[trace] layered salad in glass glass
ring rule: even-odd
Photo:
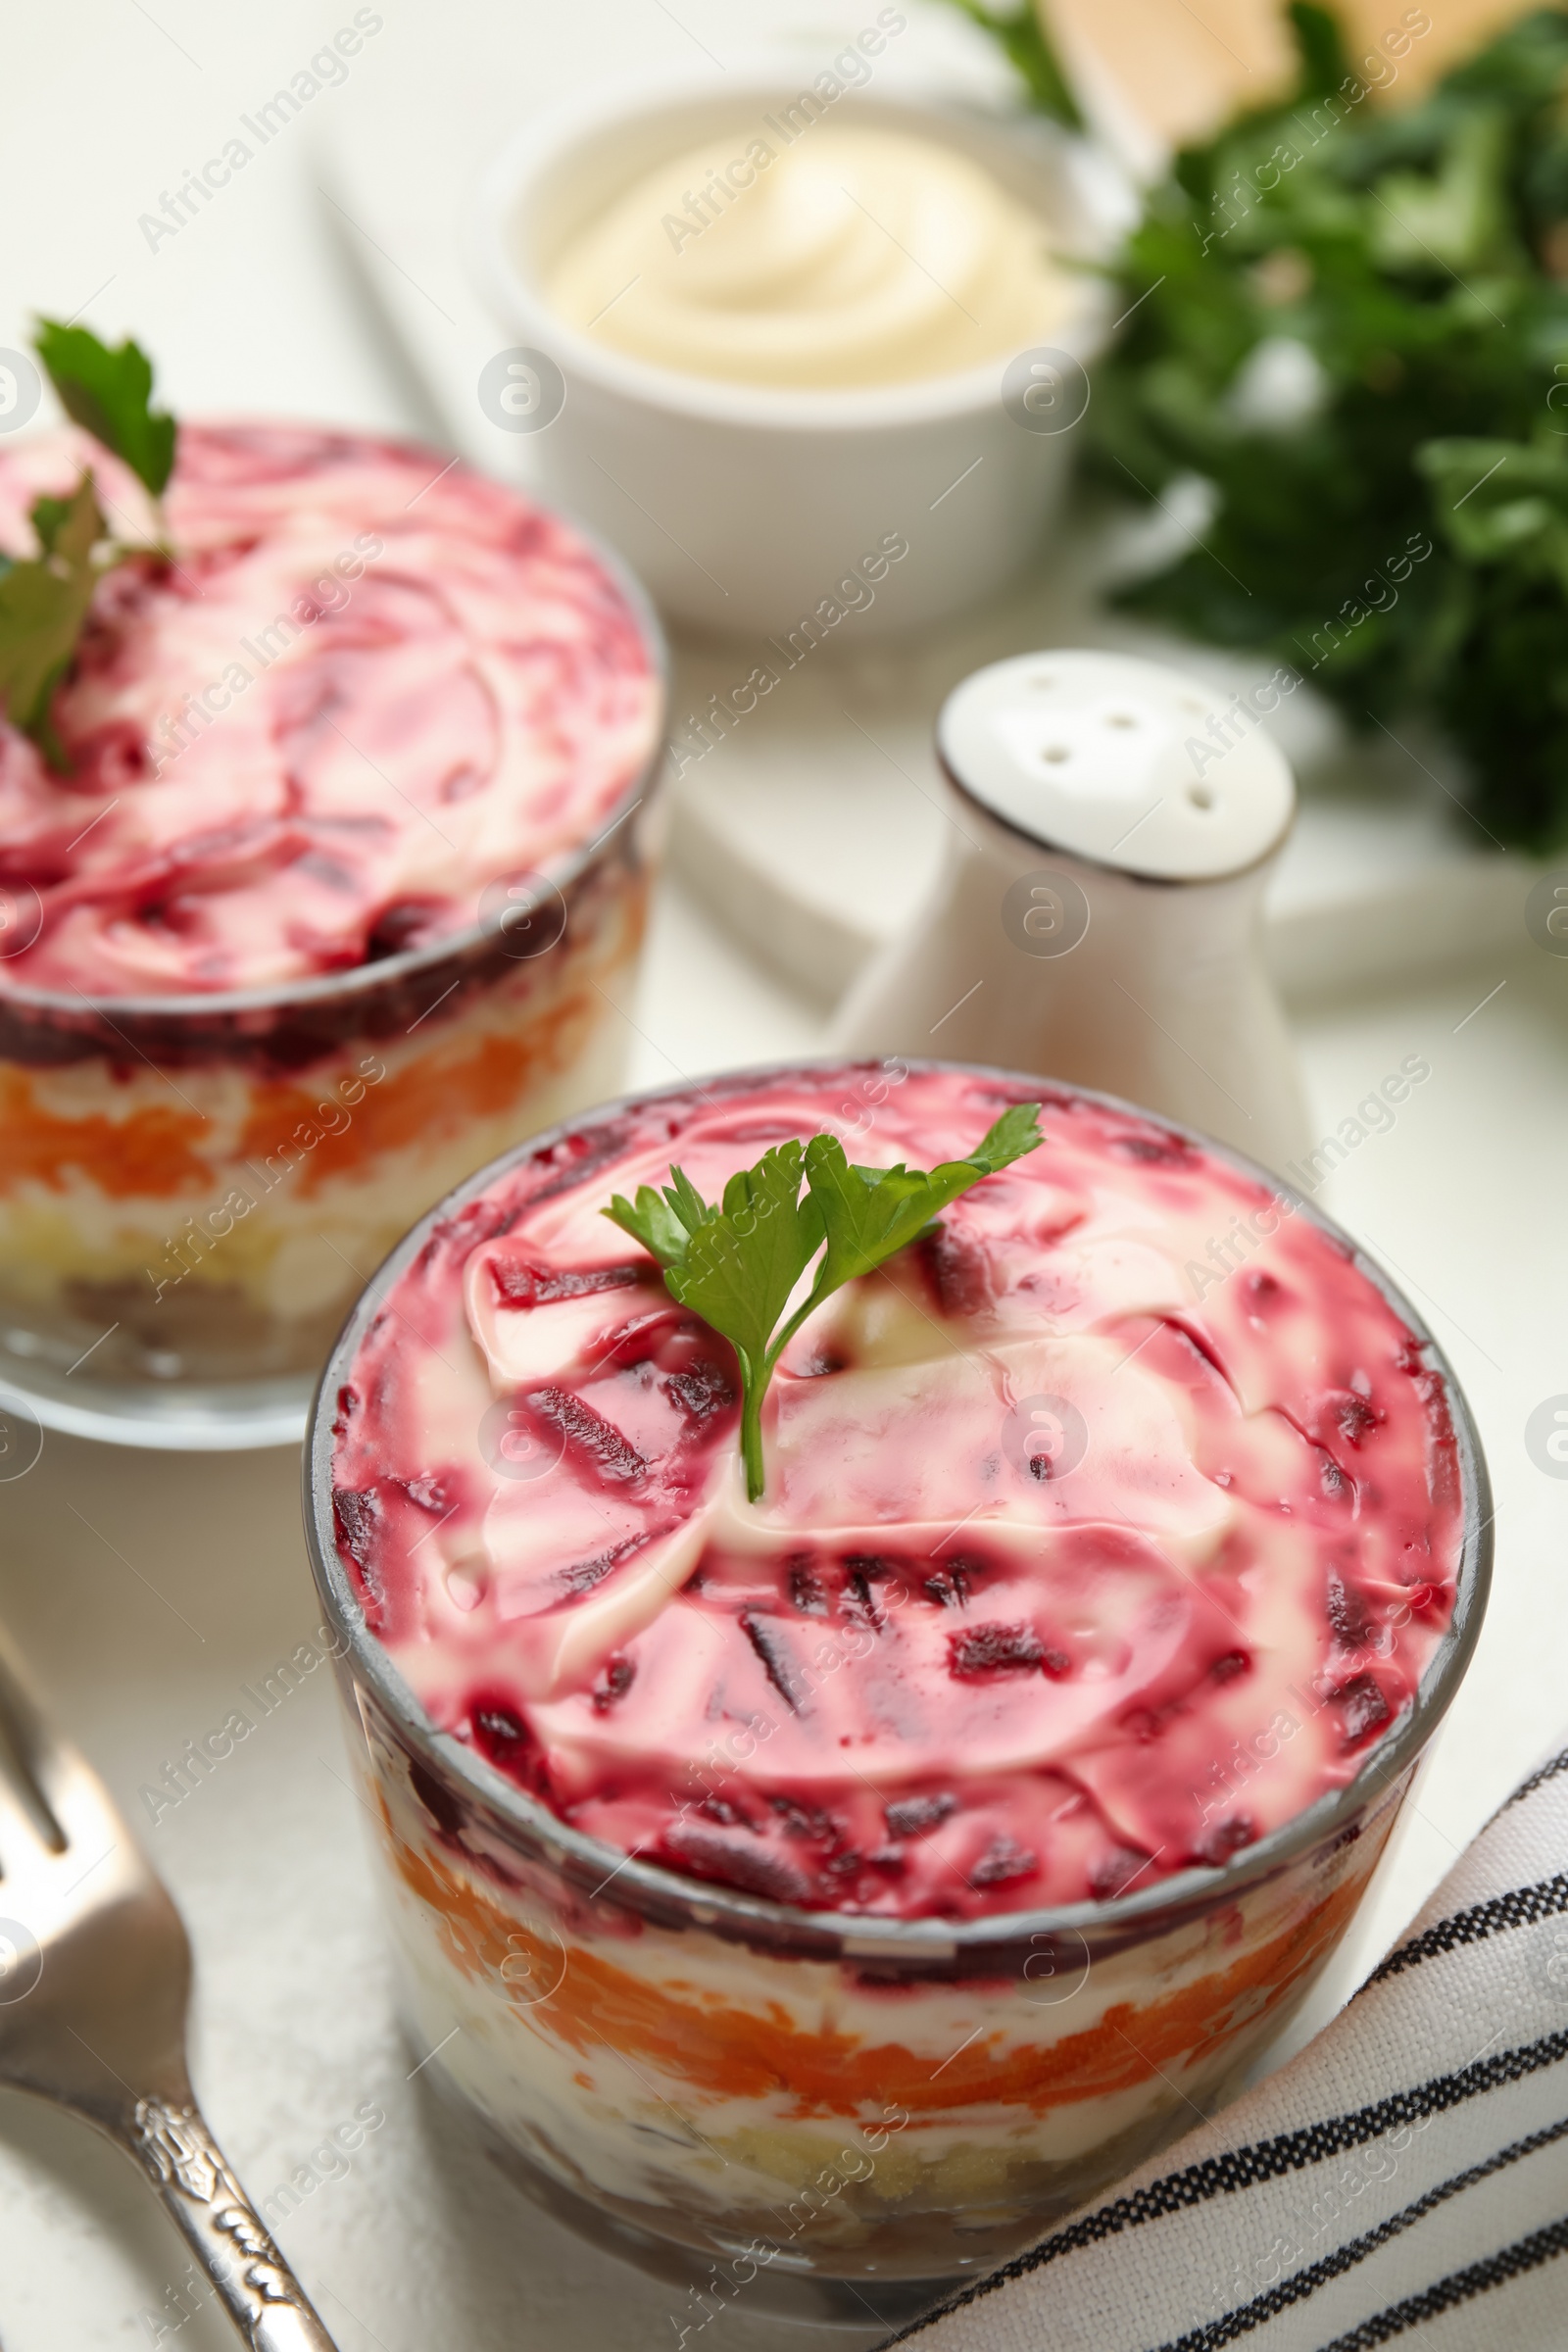
[[[614,1081],[623,1027],[608,997],[638,950],[662,684],[659,635],[637,592],[570,525],[425,447],[285,423],[185,424],[165,494],[155,502],[133,469],[75,427],[0,448],[0,551],[32,568],[74,486],[90,476],[103,529],[132,550],[88,581],[79,642],[26,723],[16,692],[0,728],[0,1344],[22,1380],[84,1383],[192,1386],[314,1371],[364,1277],[413,1219],[469,1170]]]
[[[442,2073],[567,2207],[726,2259],[839,2276],[953,2277],[1009,2251],[1222,2095],[1303,1995],[1348,1925],[1473,1637],[1486,1576],[1483,1483],[1462,1401],[1412,1315],[1341,1234],[1228,1153],[1108,1100],[973,1068],[897,1063],[751,1072],[612,1106],[499,1163],[424,1220],[365,1299],[326,1373],[313,1444],[313,1538],[324,1598],[346,1634],[346,1673],[416,2036]],[[780,1301],[769,1379],[743,1318],[760,1265]],[[881,1220],[884,1254],[844,1242]]]

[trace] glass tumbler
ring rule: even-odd
[[[1463,1397],[1419,1317],[1376,1266],[1306,1200],[1295,1210],[1326,1230],[1387,1298],[1416,1340],[1452,1427],[1430,1475],[1458,1482],[1462,1535],[1454,1609],[1410,1705],[1347,1785],[1230,1858],[1104,1902],[953,1920],[812,1913],[648,1864],[576,1831],[427,1718],[366,1622],[333,1528],[334,1419],[363,1336],[416,1256],[464,1234],[466,1207],[519,1160],[568,1145],[573,1163],[591,1165],[596,1130],[618,1117],[616,1104],[546,1136],[466,1183],[403,1241],[352,1315],[323,1373],[306,1457],[306,1528],[322,1605],[337,1637],[341,1684],[398,1961],[405,2020],[423,2066],[531,2192],[591,2236],[685,2285],[691,2324],[735,2300],[822,2320],[899,2319],[953,2282],[993,2269],[1226,2097],[1311,1988],[1356,1913],[1419,1759],[1456,1690],[1478,1634],[1490,1577],[1490,1505],[1485,1466]],[[1263,1739],[1285,1741],[1331,1696],[1329,1675],[1301,1682]],[[1239,1156],[1193,1138],[1257,1179]]]
[[[316,1373],[354,1298],[408,1225],[481,1162],[606,1093],[618,1080],[627,1029],[612,1001],[636,967],[660,820],[659,753],[611,812],[597,840],[538,872],[500,878],[477,893],[472,921],[448,940],[283,988],[226,995],[100,999],[0,988],[0,1377],[12,1412],[84,1435],[154,1446],[245,1446],[298,1439]]]

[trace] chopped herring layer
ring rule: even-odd
[[[646,765],[657,742],[662,691],[641,622],[600,559],[566,524],[513,492],[420,447],[282,424],[184,425],[165,505],[174,557],[135,556],[99,582],[72,678],[54,697],[54,720],[70,772],[55,774],[33,743],[0,718],[0,884],[18,903],[15,942],[0,965],[0,986],[101,997],[198,993],[280,986],[436,943],[480,921],[486,886],[536,872],[593,839]],[[28,510],[40,493],[64,494],[90,466],[113,529],[127,541],[153,535],[145,496],[131,474],[84,435],[67,431],[22,442],[0,454],[0,550],[16,558],[34,552]]]
[[[855,1154],[880,1166],[958,1157],[1015,1094],[994,1079],[941,1069],[897,1076],[816,1071],[728,1082],[632,1109],[515,1167],[437,1230],[368,1331],[340,1400],[335,1467],[340,1544],[373,1628],[431,1717],[588,1835],[683,1872],[793,1903],[896,1916],[958,1916],[1108,1896],[1238,1851],[1348,1780],[1408,1706],[1450,1614],[1460,1540],[1458,1464],[1445,1391],[1411,1333],[1337,1243],[1295,1215],[1221,1279],[1209,1245],[1267,1200],[1257,1182],[1133,1114],[1048,1093],[1044,1147],[974,1188],[919,1243],[827,1300],[790,1343],[764,1405],[767,1492],[749,1504],[736,1446],[740,1387],[733,1355],[599,1211],[680,1163],[706,1198],[770,1145],[835,1124],[850,1084],[886,1090]]]

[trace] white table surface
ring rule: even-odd
[[[266,2198],[361,2101],[379,2101],[388,2123],[279,2230],[346,2352],[674,2345],[685,2298],[595,2254],[528,2207],[425,2106],[390,2019],[387,1971],[330,1690],[322,1680],[299,1691],[146,1839],[188,1918],[198,1960],[194,2069],[214,2126],[254,2194]],[[1434,1075],[1338,1172],[1330,1204],[1401,1278],[1449,1350],[1479,1418],[1497,1492],[1497,1584],[1482,1645],[1367,1909],[1299,2034],[1330,2014],[1568,1712],[1568,1491],[1526,1457],[1523,1425],[1538,1402],[1567,1388],[1568,968],[1528,947],[1521,912],[1518,952],[1430,982],[1297,1010],[1317,1125],[1333,1127],[1407,1054],[1425,1054]],[[0,264],[0,343],[20,344],[34,307],[141,336],[176,408],[294,412],[405,429],[422,422],[370,335],[340,258],[321,237],[305,124],[295,125],[172,244],[148,253],[136,218],[353,14],[293,0],[223,16],[182,0],[83,0],[10,23],[0,105],[9,235]],[[317,1623],[298,1524],[296,1458],[284,1453],[179,1460],[50,1439],[34,1471],[0,1491],[0,1604],[59,1711],[135,1817],[138,1788]],[[181,2247],[123,2160],[56,2112],[0,2094],[0,2338],[9,2352],[145,2345],[185,2266]],[[627,1010],[633,1078],[652,1080],[816,1046],[821,1012],[785,991],[671,885],[662,895],[641,988]],[[559,88],[611,48],[621,66],[767,31],[784,11],[723,0],[614,0],[454,6],[381,0],[386,24],[353,68],[368,83],[394,42],[419,47],[433,87],[483,74],[489,28],[522,10],[537,26],[539,76]],[[810,2339],[739,2308],[723,2324],[737,2352]],[[158,2339],[196,2352],[233,2341],[209,2310]],[[852,5],[814,10],[827,34],[860,21]]]

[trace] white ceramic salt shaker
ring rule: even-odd
[[[1209,1134],[1277,1170],[1311,1142],[1296,1054],[1261,954],[1261,894],[1294,818],[1295,789],[1288,762],[1257,721],[1268,691],[1225,704],[1182,674],[1119,653],[1056,650],[1006,660],[972,673],[945,702],[936,726],[937,751],[949,787],[952,855],[933,897],[907,934],[883,951],[852,990],[835,1023],[834,1044],[852,1053],[976,1060],[1030,1071],[1116,1094]]]

